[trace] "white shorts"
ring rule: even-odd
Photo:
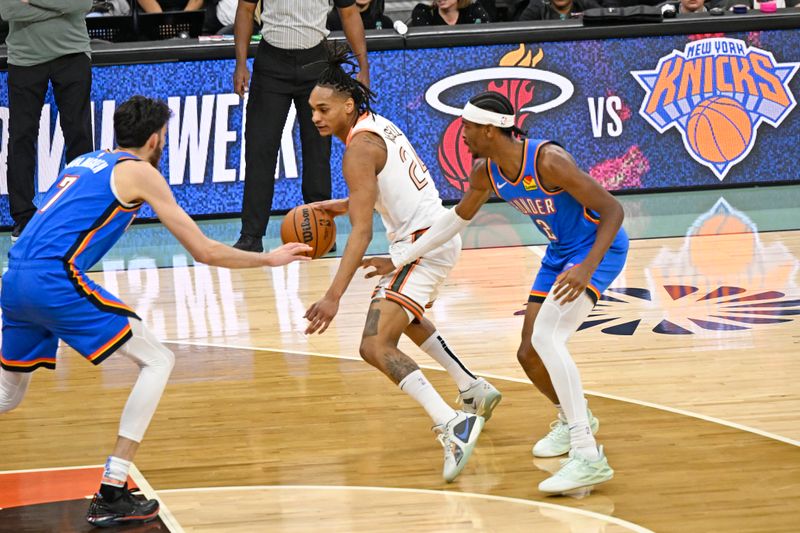
[[[411,321],[422,320],[425,308],[430,307],[438,294],[438,290],[458,260],[462,244],[460,234],[455,237],[439,248],[419,259],[405,266],[394,273],[381,278],[373,293],[372,298],[384,298],[400,305],[407,313]],[[408,238],[390,245],[390,252],[401,251],[409,245],[424,232],[417,232]]]

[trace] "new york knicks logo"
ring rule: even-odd
[[[639,114],[661,134],[674,127],[681,133],[686,150],[699,163],[711,169],[721,181],[733,166],[746,158],[755,145],[758,127],[765,121],[776,129],[797,104],[788,87],[800,63],[777,63],[771,52],[747,45],[743,40],[718,37],[688,43],[683,51],[674,50],[671,54],[661,58],[655,70],[631,72],[646,93]]]

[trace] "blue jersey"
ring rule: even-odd
[[[548,192],[542,185],[537,170],[537,159],[540,148],[552,141],[537,139],[526,139],[523,163],[519,175],[510,179],[503,175],[498,165],[490,159],[486,162],[491,183],[496,195],[530,217],[537,227],[550,241],[548,253],[563,257],[571,255],[581,250],[591,248],[595,241],[599,219],[598,214],[582,205],[573,196],[561,189]],[[621,227],[610,249],[627,248],[627,236]]]
[[[10,250],[9,257],[12,262],[42,259],[58,259],[81,271],[87,270],[100,260],[118,240],[136,216],[141,204],[125,205],[117,198],[111,178],[116,164],[123,160],[140,159],[133,155],[123,152],[96,151],[80,156],[67,165],[41,202],[41,207],[27,225],[20,238]]]
[[[3,276],[0,298],[3,316],[3,339],[0,366],[8,371],[29,372],[40,367],[55,369],[58,338],[62,339],[94,364],[99,364],[131,338],[130,318],[138,318],[132,309],[83,273],[94,264],[113,246],[133,220],[141,204],[125,205],[116,196],[112,179],[114,169],[117,162],[139,158],[127,153],[98,151],[83,155],[68,164],[43,199],[38,210],[9,252],[9,269]]]

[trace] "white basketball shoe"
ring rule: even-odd
[[[483,417],[461,411],[456,411],[457,415],[445,424],[434,426],[433,430],[437,433],[437,437],[444,449],[444,456],[443,477],[448,483],[453,481],[462,471],[471,455],[485,422]]]
[[[532,454],[537,457],[556,457],[570,452],[570,433],[568,424],[565,418],[559,413],[558,418],[550,424],[551,431],[543,438],[534,444],[532,450]],[[593,435],[597,433],[599,428],[599,419],[593,416],[591,410],[587,408],[587,413]]]
[[[603,446],[598,446],[599,457],[596,461],[591,461],[576,453],[570,453],[570,458],[562,460],[562,467],[552,476],[541,482],[538,487],[540,491],[550,494],[560,494],[581,488],[593,486],[613,479],[614,471],[609,465],[603,451]]]
[[[491,418],[493,410],[495,409],[502,399],[502,394],[488,381],[481,377],[468,389],[460,393],[456,401],[460,403],[464,412],[481,416],[487,421]]]

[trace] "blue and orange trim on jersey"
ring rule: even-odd
[[[548,294],[547,292],[533,291],[533,289],[530,293],[528,300],[529,303],[543,303],[545,300]],[[597,288],[590,284],[586,287],[585,291],[593,301],[596,304],[599,300],[601,296],[600,292]]]
[[[524,139],[523,157],[518,175],[514,181],[507,178],[503,173],[499,164],[495,163],[497,170],[497,174],[505,181],[514,187],[520,183],[524,176],[528,160],[528,149],[529,139]],[[497,190],[496,185],[492,176],[491,167],[492,159],[488,158],[486,160],[486,170],[495,193],[499,198],[500,196]],[[538,154],[538,146],[537,148],[537,156]]]
[[[12,361],[5,358],[0,351],[0,367],[9,371],[26,373],[31,372],[41,367],[46,368],[54,371],[56,367],[56,357],[43,357],[28,361]]]
[[[91,289],[83,274],[75,265],[75,261],[88,245],[92,238],[116,216],[122,212],[133,212],[139,209],[139,205],[127,208],[115,200],[88,230],[80,234],[77,240],[64,257],[64,267],[68,278],[75,287],[78,293],[90,300],[93,304],[101,310],[125,316],[138,318],[135,312],[129,307],[121,302],[105,298],[99,291]]]
[[[130,324],[126,324],[125,327],[101,347],[91,354],[86,356],[86,359],[93,363],[95,365],[99,365],[132,337],[132,333]]]
[[[584,218],[589,221],[597,225],[600,221],[599,215],[595,214],[591,209],[584,207],[583,214]]]
[[[549,196],[557,195],[562,193],[564,189],[560,188],[554,190],[550,190],[545,187],[542,183],[538,171],[538,165],[534,163],[534,169],[533,176],[536,183],[540,190],[545,194]],[[561,146],[556,143],[552,141],[544,141],[537,146],[534,161],[538,164],[538,159],[539,153],[542,147],[548,144],[554,144],[557,146]]]

